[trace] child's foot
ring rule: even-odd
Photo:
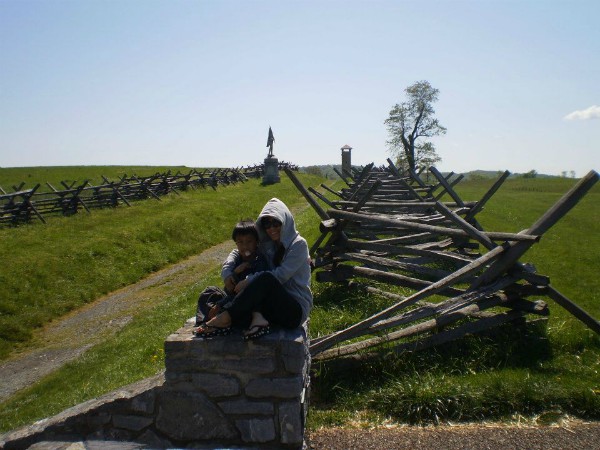
[[[205,338],[227,335],[231,333],[231,327],[220,327],[212,326],[205,324],[195,329],[194,328],[194,332],[195,336]]]
[[[213,327],[224,328],[231,327],[232,322],[230,314],[226,311],[223,311],[215,316],[215,317],[206,322],[207,325]]]

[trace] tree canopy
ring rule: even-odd
[[[418,81],[405,89],[407,100],[394,106],[385,122],[389,135],[387,143],[392,154],[396,155],[396,161],[401,168],[415,170],[418,164],[429,166],[442,160],[435,151],[433,143],[426,141],[418,141],[419,138],[428,138],[446,133],[446,128],[441,125],[435,115],[433,104],[437,101],[439,90],[432,87],[428,81]]]

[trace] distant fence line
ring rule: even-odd
[[[61,181],[62,190],[57,189],[49,183],[45,183],[52,191],[39,192],[40,184],[36,184],[33,188],[25,189],[25,182],[12,186],[14,192],[8,192],[0,186],[0,226],[12,226],[39,220],[46,224],[45,216],[54,215],[73,215],[83,209],[89,213],[91,209],[98,208],[115,207],[123,204],[130,206],[131,201],[153,198],[159,200],[162,196],[184,190],[210,187],[215,190],[220,185],[224,186],[245,181],[250,178],[261,178],[264,174],[264,164],[237,168],[225,168],[197,170],[192,168],[188,173],[177,172],[173,174],[169,171],[143,177],[124,175],[117,180],[110,180],[103,176],[103,184],[94,186],[87,179],[81,183]],[[289,169],[298,170],[297,166],[284,162],[279,162],[279,170]]]

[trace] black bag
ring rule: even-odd
[[[209,286],[202,291],[198,299],[196,318],[196,326],[199,326],[206,321],[210,319],[209,313],[212,308],[220,306],[226,302],[228,296],[224,290],[215,286]]]

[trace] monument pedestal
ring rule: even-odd
[[[262,183],[266,185],[267,184],[272,184],[280,182],[278,167],[278,159],[274,157],[267,157],[264,161],[264,174]]]

